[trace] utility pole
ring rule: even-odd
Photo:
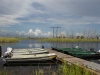
[[[56,38],[58,33],[58,28],[62,28],[60,27],[51,27],[49,28],[53,28],[53,39],[54,37],[54,29],[56,28],[57,29],[56,32]]]
[[[62,28],[60,27],[55,27],[57,28],[56,33],[56,39],[58,35],[58,28]]]
[[[53,39],[54,37],[54,28],[56,27],[51,27],[49,28],[53,28]]]

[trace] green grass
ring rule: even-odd
[[[0,37],[0,43],[11,43],[18,42],[18,38],[14,38],[4,37]]]
[[[39,68],[35,70],[32,70],[32,72],[28,72],[27,70],[27,73],[30,73],[26,75],[98,75],[96,74],[92,71],[91,71],[85,67],[80,67],[79,65],[71,64],[67,62],[64,62],[63,64],[59,66],[57,70],[53,70],[50,66],[48,69],[41,69]],[[12,71],[5,69],[7,70],[0,70],[0,75],[22,75],[24,74],[17,71],[18,70],[13,71],[12,69]],[[23,70],[23,72],[24,72],[24,71]]]
[[[100,42],[100,40],[96,39],[82,39],[70,38],[48,38],[44,39],[38,39],[39,42]]]
[[[98,75],[93,72],[89,72],[91,71],[89,70],[85,67],[81,67],[78,65],[73,64],[66,62],[64,62],[59,68],[57,73],[59,73],[55,75]]]

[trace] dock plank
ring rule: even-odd
[[[47,50],[51,53],[56,53],[58,58],[58,60],[63,61],[61,62],[66,61],[67,61],[74,64],[79,64],[85,66],[86,66],[90,69],[96,71],[97,74],[100,75],[100,64],[99,64],[92,62],[82,59],[76,57],[66,54],[53,50],[50,48],[46,48],[46,50]]]

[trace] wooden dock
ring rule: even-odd
[[[100,75],[100,64],[99,64],[92,62],[82,59],[75,57],[74,57],[70,55],[65,54],[51,49],[49,48],[44,48],[47,50],[51,53],[56,53],[57,55],[58,60],[64,62],[62,61],[66,61],[73,64],[77,64],[81,66],[82,67],[83,66],[84,67],[85,66],[86,67],[93,72],[94,72],[98,75]]]

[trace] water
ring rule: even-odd
[[[37,64],[30,63],[26,63],[22,64],[24,63],[20,64],[20,63],[15,64],[11,65],[13,64],[5,65],[5,62],[0,59],[0,65],[1,69],[13,71],[15,72],[16,70],[18,74],[17,73],[17,75],[21,74],[19,75],[32,75],[30,73],[34,71],[34,72],[38,69],[43,69],[41,70],[48,71],[49,69],[53,69],[51,70],[56,71],[59,64],[54,63],[50,62],[51,63],[45,62],[42,63],[42,64],[39,62],[35,63]],[[42,45],[46,48],[50,48],[51,44],[52,43],[40,43],[35,40],[22,40],[17,43],[8,43],[0,44],[2,47],[2,55],[7,49],[7,47],[18,48],[41,48],[42,46]]]
[[[7,47],[18,48],[41,48],[43,44],[44,48],[58,47],[74,47],[79,46],[80,48],[84,48],[88,50],[90,50],[90,48],[94,48],[95,51],[98,51],[100,48],[100,43],[97,42],[93,43],[87,43],[89,42],[83,43],[65,43],[51,42],[46,42],[42,43],[44,42],[40,43],[42,42],[38,42],[35,40],[22,40],[17,43],[10,43],[0,44],[2,47],[2,53],[4,53],[6,51]]]
[[[44,46],[44,48],[59,47],[72,47],[79,46],[80,48],[84,48],[88,50],[91,48],[94,48],[95,51],[98,51],[100,48],[100,43],[97,42],[93,43],[94,42],[90,43],[86,42],[82,43],[65,43],[51,42],[44,42],[40,43],[42,42],[38,42],[35,40],[22,40],[17,43],[8,43],[0,44],[2,47],[2,53],[4,53],[6,51],[7,47],[18,48],[42,48],[40,47]],[[25,66],[27,65],[23,66],[19,65],[21,66],[7,66],[6,69],[8,69],[13,70],[11,69],[15,70],[19,70],[20,68],[20,72],[28,70],[27,71],[29,72],[33,69],[37,69],[38,67],[43,69],[46,70],[44,69],[49,69],[50,67],[55,70],[56,70],[58,65],[50,65],[52,64],[46,65],[45,64],[41,66],[36,65],[32,65],[32,66],[29,65]],[[0,66],[1,68],[5,68],[6,67],[2,65],[6,62],[1,61],[1,58],[0,60]],[[100,65],[100,60],[98,59],[94,60],[90,60],[88,61],[99,63]]]

